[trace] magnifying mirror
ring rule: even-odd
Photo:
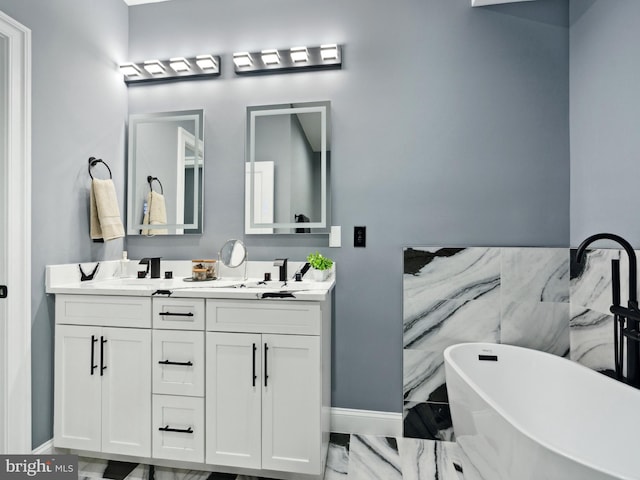
[[[225,267],[232,268],[236,268],[240,266],[244,263],[245,265],[245,270],[244,279],[247,279],[247,251],[243,242],[237,239],[231,239],[224,244],[218,253],[219,262],[221,262]]]

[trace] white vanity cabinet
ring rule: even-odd
[[[187,285],[181,278],[136,284],[134,279],[106,279],[87,282],[69,282],[77,276],[77,265],[47,266],[47,291],[56,295],[54,414],[54,446],[84,455],[141,462],[196,470],[221,471],[242,475],[293,480],[317,480],[323,477],[330,430],[331,310],[333,281],[318,284],[318,288],[296,291],[292,298],[264,298],[265,287],[215,287]],[[257,263],[255,269],[260,273],[272,268],[272,262]]]
[[[59,295],[56,301],[54,416],[54,445],[58,447],[146,457],[151,454],[150,417],[151,371],[149,360],[151,353],[150,302],[149,298]],[[128,325],[143,326],[148,328],[129,328]]]
[[[323,311],[318,303],[276,301],[271,302],[207,300],[207,346],[206,413],[207,429],[206,462],[214,464],[315,475],[322,473],[328,430],[328,417],[323,415],[323,405],[328,411],[328,359],[323,363],[323,345],[328,350],[329,338],[323,337]]]

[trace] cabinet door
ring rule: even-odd
[[[206,401],[206,462],[212,464],[252,468],[261,468],[261,359],[260,352],[261,336],[257,334],[207,332]]]
[[[103,328],[101,347],[103,355],[102,414],[102,452],[124,454],[143,457],[151,457],[151,331],[142,329],[118,328]]]
[[[55,332],[54,436],[56,447],[72,448],[95,451],[99,451],[101,446],[101,397],[101,381],[99,363],[99,343],[102,329],[97,327],[57,325]]]
[[[279,335],[266,335],[262,336],[263,346],[263,374],[267,380],[263,382],[262,458],[262,468],[266,469],[311,474],[320,474],[321,464],[321,400],[320,387],[321,381],[320,338],[313,336]]]

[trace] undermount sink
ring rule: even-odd
[[[236,288],[245,288],[266,290],[273,291],[300,291],[313,290],[321,288],[319,282],[301,281],[290,281],[286,282],[278,281],[271,281],[267,282],[261,281],[248,281],[236,286]]]

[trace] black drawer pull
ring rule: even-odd
[[[94,370],[99,367],[97,366],[99,365],[94,365],[95,346],[95,342],[96,344],[98,340],[93,334],[91,337],[91,370],[90,368],[91,375],[94,375]]]
[[[167,424],[167,426],[159,428],[159,431],[170,432],[193,434],[194,432],[193,430],[190,426],[186,429],[182,429],[170,428]]]
[[[267,360],[268,362],[268,349],[269,349],[266,343],[264,345],[264,386],[267,387],[268,385]]]
[[[183,362],[175,362],[168,360],[162,360],[164,361],[160,361],[157,363],[164,365],[169,365],[188,366],[193,366],[193,364],[191,361]]]
[[[191,317],[195,316],[193,312],[183,313],[163,312],[162,312],[157,313],[161,316],[176,316]]]
[[[104,371],[108,368],[105,364],[104,357],[104,344],[108,342],[107,341],[104,337],[105,336],[101,336],[100,357],[100,366],[101,364],[100,376],[104,376]]]
[[[255,343],[253,343],[253,358],[252,379],[252,384],[254,388],[256,385],[256,381],[257,377],[256,372],[256,355],[257,347]]]

